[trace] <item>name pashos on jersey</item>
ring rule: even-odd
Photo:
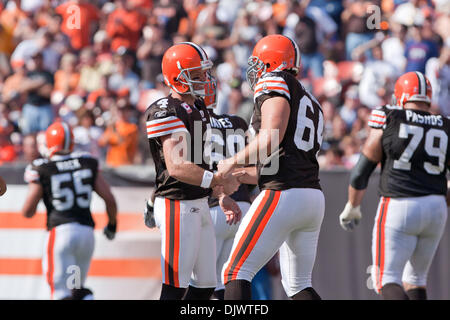
[[[438,126],[442,127],[444,124],[443,117],[440,115],[424,115],[413,112],[415,111],[409,110],[405,110],[406,112],[406,119],[407,121],[416,123],[429,125]]]

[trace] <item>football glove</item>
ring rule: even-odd
[[[340,224],[343,229],[347,231],[352,231],[356,225],[358,225],[360,218],[361,220],[362,214],[361,216],[360,206],[354,207],[353,207],[348,201],[346,205],[339,217]]]
[[[108,223],[108,224],[104,229],[104,234],[108,240],[112,240],[116,237],[115,236],[117,225],[115,224]]]
[[[146,206],[144,210],[144,220],[145,224],[147,227],[152,229],[152,228],[156,227],[156,223],[154,217],[154,209],[153,204],[150,199],[147,201],[146,202]]]

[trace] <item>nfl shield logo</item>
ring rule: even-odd
[[[187,112],[189,115],[192,111],[192,110],[188,104],[186,103],[182,103],[181,105]]]

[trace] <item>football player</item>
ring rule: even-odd
[[[160,299],[181,299],[185,295],[184,299],[210,299],[216,285],[215,244],[214,229],[209,211],[208,198],[213,187],[221,193],[219,200],[230,222],[240,219],[240,210],[230,198],[225,196],[236,191],[239,185],[236,178],[223,178],[209,170],[209,164],[204,156],[204,145],[210,124],[209,114],[202,99],[205,95],[205,86],[214,80],[209,74],[212,64],[202,47],[190,42],[184,42],[170,47],[165,53],[162,60],[162,68],[165,84],[171,88],[171,92],[167,97],[157,100],[146,110],[147,124],[147,132],[150,148],[156,171],[156,185],[154,205],[154,217],[156,225],[160,230],[162,239],[161,246],[162,287]]]
[[[211,131],[209,150],[211,168],[216,171],[218,162],[226,158],[235,154],[246,146],[246,135],[248,126],[245,120],[235,115],[218,115],[213,112],[216,105],[216,93],[215,88],[206,87],[206,94],[204,101],[210,115]],[[233,240],[239,224],[237,223],[229,223],[226,218],[217,198],[210,196],[208,202],[212,219],[214,225],[216,241],[216,265],[217,285],[213,296],[219,300],[224,300],[224,287],[221,277],[221,270],[230,253]],[[242,213],[248,212],[251,202],[250,198],[249,185],[241,184],[238,190],[230,196],[237,203]]]
[[[429,80],[421,72],[407,72],[396,81],[394,92],[394,105],[381,107],[372,111],[368,124],[371,128],[358,162],[351,172],[348,201],[343,211],[339,217],[341,226],[346,230],[352,230],[361,218],[360,204],[365,193],[370,175],[381,161],[381,172],[379,190],[381,196],[375,219],[372,237],[372,280],[375,290],[384,299],[427,299],[426,286],[427,274],[443,232],[447,216],[446,198],[447,186],[446,172],[449,166],[450,153],[449,140],[450,121],[443,116],[431,114],[430,109],[432,90]]]
[[[316,255],[317,244],[325,207],[324,198],[319,181],[319,167],[316,156],[321,146],[324,122],[321,107],[317,101],[296,78],[300,65],[300,52],[296,43],[289,38],[282,35],[269,35],[258,41],[248,62],[247,79],[254,92],[254,108],[250,129],[257,135],[244,149],[228,159],[220,162],[218,166],[219,173],[225,177],[234,171],[239,166],[251,164],[253,159],[257,159],[259,166],[246,169],[247,175],[239,178],[244,183],[258,183],[261,192],[255,200],[241,222],[234,241],[230,256],[224,266],[222,274],[225,285],[225,299],[251,299],[251,279],[272,257],[280,248],[280,263],[282,278],[282,283],[287,295],[293,299],[321,299],[312,287],[311,275]]]
[[[43,261],[43,268],[50,291],[52,299],[93,299],[92,292],[88,289],[83,287],[87,276],[94,248],[94,223],[90,209],[91,198],[94,190],[105,202],[109,222],[104,229],[105,236],[110,240],[114,239],[117,225],[117,208],[115,199],[108,185],[98,170],[98,161],[87,154],[72,152],[74,143],[72,129],[64,122],[55,122],[46,131],[47,157],[34,160],[26,169],[24,177],[29,186],[27,196],[21,213],[29,219],[35,215],[38,203],[42,198],[47,210],[47,226],[48,232]],[[71,288],[69,278],[73,272],[73,266],[78,268],[80,277]]]

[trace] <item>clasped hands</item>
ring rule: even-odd
[[[231,225],[239,222],[242,216],[242,213],[238,205],[230,196],[232,194],[238,190],[240,183],[238,180],[239,177],[245,174],[245,171],[235,171],[236,165],[232,158],[221,160],[218,164],[218,170],[215,174],[216,184],[213,188],[213,196],[219,199],[219,204],[225,215],[227,223]]]

